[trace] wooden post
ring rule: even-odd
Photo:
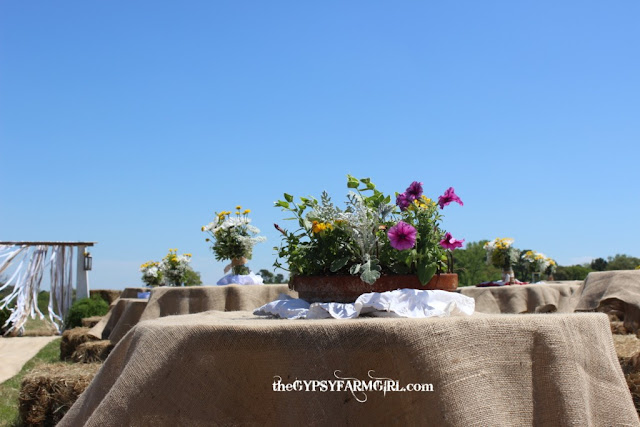
[[[89,298],[89,286],[88,271],[84,269],[85,253],[86,246],[81,245],[77,247],[77,270],[76,293],[76,300],[85,298]]]

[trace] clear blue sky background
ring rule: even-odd
[[[223,263],[216,263],[199,228],[211,220],[214,211],[232,210],[236,203],[251,209],[254,222],[270,240],[256,247],[252,269],[271,268],[279,238],[271,224],[285,217],[272,203],[284,193],[318,196],[325,188],[339,201],[346,195],[346,174],[370,178],[385,192],[403,191],[412,180],[423,181],[426,194],[435,198],[451,185],[466,204],[446,207],[444,227],[467,242],[506,236],[514,238],[518,247],[540,250],[565,265],[621,253],[640,257],[638,145],[640,141],[640,2],[546,1],[373,2],[369,1],[170,2],[156,1],[74,1],[4,1],[0,3],[0,240],[96,240],[92,288],[117,288],[140,283],[138,268],[143,261],[161,259],[170,247],[194,254],[193,264],[208,285],[222,276]]]

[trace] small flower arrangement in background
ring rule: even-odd
[[[436,202],[424,195],[422,183],[414,180],[403,193],[396,194],[395,204],[391,204],[391,197],[380,192],[369,178],[359,179],[348,175],[347,186],[350,190],[344,210],[335,206],[328,194],[323,192],[320,199],[300,197],[300,203],[294,202],[294,197],[285,193],[284,200],[276,201],[275,206],[292,214],[299,227],[296,231],[289,232],[274,224],[283,235],[283,244],[277,250],[280,258],[287,262],[288,270],[278,261],[273,265],[289,271],[292,276],[335,275],[359,275],[362,281],[372,285],[382,274],[416,274],[424,286],[435,274],[449,271],[449,251],[462,246],[464,240],[458,240],[440,228],[441,210],[452,202],[464,205],[451,187]]]
[[[518,261],[521,252],[513,246],[514,239],[508,238],[497,238],[484,244],[484,248],[487,252],[487,263],[498,268],[509,269]]]
[[[550,258],[547,258],[544,254],[530,250],[527,250],[522,257],[524,261],[528,264],[530,272],[535,273],[544,273],[550,265]]]
[[[181,255],[177,255],[177,249],[170,249],[169,252],[162,260],[159,264],[159,269],[163,276],[166,284],[170,286],[182,286],[185,282],[190,268],[189,264],[191,260],[192,255],[188,253]]]
[[[145,263],[140,266],[140,271],[142,274],[142,281],[148,286],[154,287],[159,286],[163,284],[163,274],[160,268],[160,263],[158,262],[150,261]]]
[[[223,211],[215,214],[214,220],[207,225],[202,227],[201,231],[208,233],[211,237],[206,239],[207,243],[213,241],[211,248],[217,261],[227,260],[232,261],[224,270],[226,274],[230,269],[237,275],[246,275],[250,273],[249,268],[245,265],[252,256],[253,247],[258,243],[266,240],[265,236],[258,236],[261,230],[250,224],[251,220],[248,216],[251,211],[248,208],[241,212],[242,206],[236,206],[235,216],[232,216],[232,211]]]

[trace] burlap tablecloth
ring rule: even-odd
[[[417,319],[363,318],[347,320],[281,320],[261,319],[244,312],[209,312],[192,315],[167,317],[140,323],[121,340],[87,390],[80,397],[58,426],[293,425],[438,425],[469,426],[573,425],[577,426],[640,425],[615,352],[606,315],[599,313],[519,315],[476,315],[468,317]],[[401,386],[414,383],[432,383],[433,392],[390,392],[368,391],[365,396],[345,390],[332,392],[272,391],[277,377],[285,384],[298,380],[335,380],[337,376],[367,380],[369,375],[399,380]]]
[[[87,333],[99,339],[108,339],[116,343],[134,326],[138,323],[147,304],[148,299],[126,298],[119,298],[111,304],[109,312]]]
[[[90,330],[89,334],[99,339],[108,339],[115,344],[139,321],[174,315],[192,314],[212,310],[227,311],[252,310],[276,299],[281,292],[297,298],[297,293],[288,289],[288,285],[228,285],[226,286],[168,287],[157,287],[152,289],[149,300],[143,299],[138,300],[121,298],[113,303],[108,314]]]
[[[616,310],[624,320],[624,325],[626,329],[636,332],[640,329],[640,269],[624,271],[609,271],[589,273],[582,288],[578,292],[578,300],[575,311],[584,311],[599,310],[604,311]]]
[[[577,302],[574,296],[583,281],[568,281],[566,282],[548,282],[539,284],[523,285],[514,285],[495,287],[477,287],[473,286],[457,288],[459,293],[471,297],[476,301],[476,311],[482,313],[524,313],[559,312],[572,313]]]
[[[284,293],[297,298],[297,292],[290,290],[287,285],[228,285],[220,286],[166,287],[153,288],[148,304],[140,320],[148,320],[168,316],[198,313],[211,310],[226,311],[252,310],[276,299],[280,293]]]
[[[147,292],[151,290],[151,288],[145,287],[133,287],[131,288],[125,288],[122,293],[121,292],[120,298],[131,298],[135,299],[138,297],[138,293]]]

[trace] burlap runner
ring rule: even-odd
[[[140,320],[148,320],[166,316],[190,314],[212,310],[227,311],[252,310],[274,300],[282,293],[297,297],[297,292],[289,290],[288,285],[228,285],[224,286],[200,286],[176,288],[172,287],[162,287],[153,289],[148,304]]]
[[[560,312],[572,312],[575,305],[574,293],[580,288],[582,281],[569,281],[565,282],[548,282],[543,284],[521,285],[513,285],[497,287],[462,287],[457,290],[462,294],[474,298],[476,302],[476,311],[483,313],[521,313]]]
[[[241,312],[209,312],[192,315],[168,317],[140,323],[120,341],[97,376],[59,425],[66,426],[285,425],[431,425],[476,426],[567,425],[640,425],[615,352],[606,315],[598,313],[521,315],[476,315],[468,317],[417,319],[364,318],[349,320],[266,320]],[[367,402],[359,403],[351,392],[273,392],[274,376],[282,377],[284,383],[300,380],[334,380],[334,370],[340,370],[339,376],[366,380],[368,371],[373,370],[375,376],[398,380],[402,386],[411,383],[432,383],[434,392],[366,392]]]
[[[613,306],[621,312],[624,318],[624,325],[626,329],[636,332],[640,329],[640,270],[631,270],[627,271],[610,271],[589,273],[585,281],[583,288],[581,288],[578,295],[579,299],[575,311],[605,310],[608,305]]]
[[[89,330],[88,334],[100,339],[108,339],[116,343],[134,326],[138,323],[147,303],[147,299],[119,298],[112,304],[108,313],[94,327]]]

